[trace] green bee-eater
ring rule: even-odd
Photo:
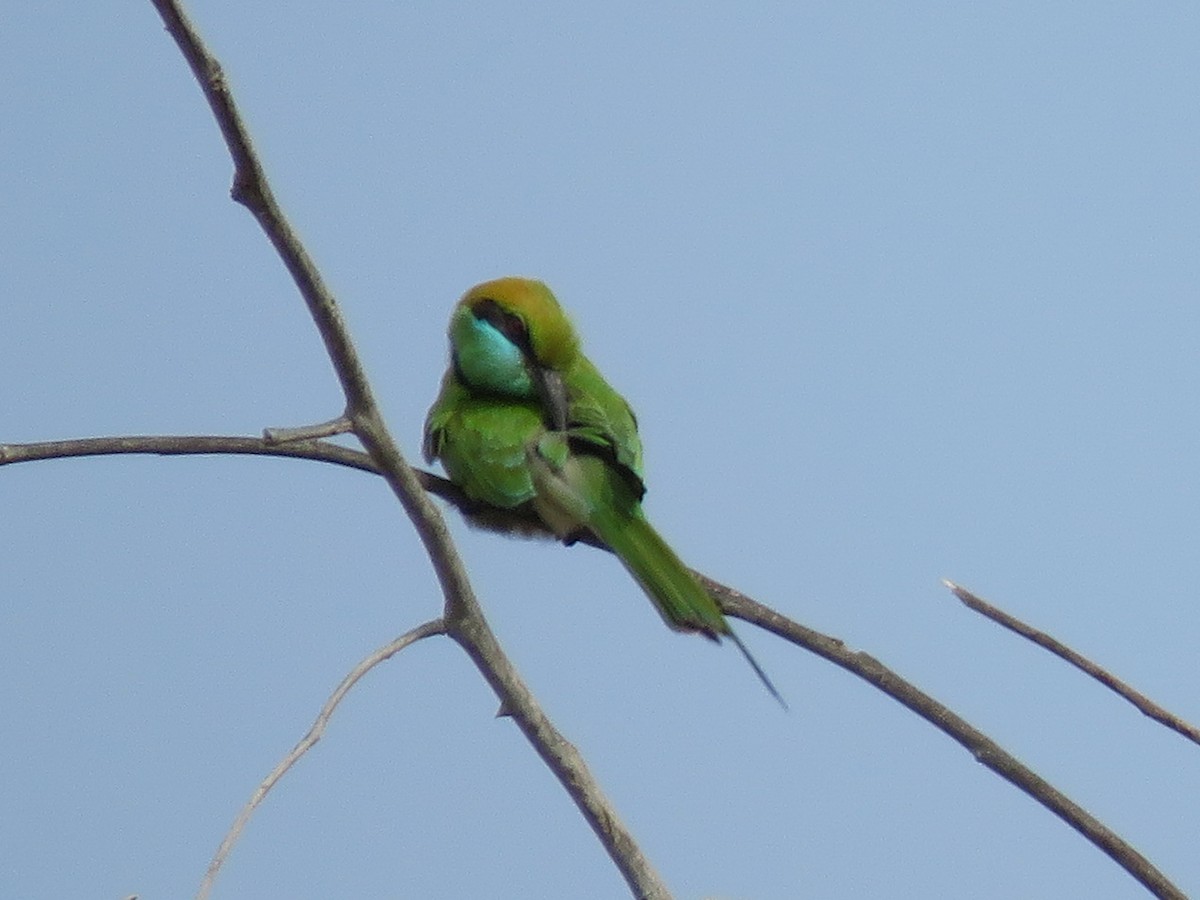
[[[611,549],[641,586],[670,628],[698,633],[716,641],[726,636],[736,643],[773,696],[784,701],[732,630],[718,605],[645,518],[640,504],[644,493],[641,444],[632,410],[582,352],[573,326],[549,288],[539,281],[510,277],[484,283],[470,289],[456,305],[449,324],[450,364],[425,424],[423,452],[428,461],[441,460],[451,480],[471,499],[494,507],[531,512],[567,544],[589,533]]]

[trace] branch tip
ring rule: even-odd
[[[263,430],[263,441],[270,445],[289,443],[305,440],[319,439],[352,432],[354,429],[353,422],[344,414],[331,420],[311,425],[294,427],[270,427]]]
[[[991,604],[964,588],[955,585],[954,593],[970,609],[1039,646],[1073,666],[1111,690],[1147,716],[1196,744],[1200,744],[1200,728],[1169,711],[1104,668],[1047,633],[1032,626]]]

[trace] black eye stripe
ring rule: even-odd
[[[498,302],[490,298],[481,298],[471,305],[472,313],[478,319],[488,322],[528,355],[533,356],[528,330],[524,321],[518,316],[503,309]]]

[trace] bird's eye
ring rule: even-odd
[[[527,327],[523,319],[516,315],[503,309],[494,299],[484,298],[475,303],[472,307],[472,311],[476,318],[487,322],[503,334],[515,345],[527,351],[530,349],[530,340]]]

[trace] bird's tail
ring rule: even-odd
[[[787,704],[759,664],[734,632],[715,600],[657,532],[637,509],[632,515],[616,516],[605,515],[593,516],[590,525],[598,537],[611,548],[651,600],[667,625],[675,630],[700,633],[716,641],[727,637],[735,644],[769,692],[786,710]]]
[[[632,515],[612,516],[620,519],[607,528],[609,515],[593,516],[590,524],[600,539],[610,547],[652,601],[667,625],[675,630],[701,633],[715,641],[729,633],[729,627],[719,607],[670,547],[639,512]]]
[[[536,489],[535,507],[542,519],[567,541],[582,524],[614,552],[649,597],[667,625],[677,631],[698,632],[717,642],[726,636],[738,647],[766,688],[786,710],[787,705],[764,671],[733,631],[716,601],[646,519],[625,481],[596,457],[570,457],[568,444],[559,433],[550,433],[526,452]]]

